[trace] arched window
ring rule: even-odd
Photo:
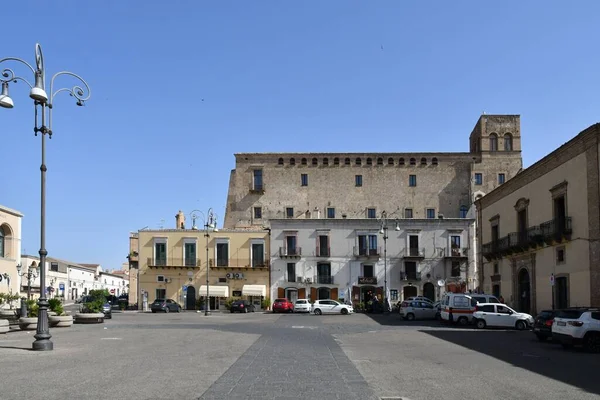
[[[301,165],[307,165],[307,160],[306,158],[302,158],[301,161]]]
[[[5,238],[6,236],[4,231],[4,227],[0,226],[0,257],[4,257],[5,255]]]
[[[388,157],[388,165],[394,165],[394,160],[391,156],[389,159]]]
[[[425,157],[421,158],[421,162],[420,160],[421,165],[427,165],[427,161]]]
[[[278,161],[278,165],[284,165],[284,160],[283,158],[279,158]]]
[[[350,158],[345,158],[344,163],[346,165],[350,165],[351,163],[351,162]]]
[[[329,163],[328,158],[324,158],[323,161],[323,165],[327,165],[325,166],[329,165]]]
[[[295,158],[291,158],[289,162],[290,165],[295,165]]]
[[[460,218],[467,218],[467,214],[468,210],[467,206],[463,205],[461,206],[460,207]]]
[[[433,157],[432,160],[432,165],[438,165],[438,159],[435,157]]]
[[[399,161],[399,165],[405,165],[405,160],[404,158],[400,158]]]
[[[495,133],[491,133],[489,137],[489,150],[492,151],[498,151],[498,137]]]
[[[335,157],[337,158],[334,158],[334,165],[339,165],[340,161],[339,158]]]
[[[377,165],[383,165],[383,158],[378,158],[377,161]]]
[[[362,163],[362,162],[361,158],[356,158],[355,163],[357,165],[361,165]]]
[[[372,165],[372,160],[371,158],[367,158],[366,162],[368,166],[369,165]]]
[[[507,151],[513,151],[512,135],[509,133],[508,133],[504,135],[504,150]]]
[[[313,158],[312,161],[312,165],[314,166],[318,165],[318,161],[317,158]]]
[[[414,158],[410,158],[410,165],[414,165],[412,166],[416,165],[416,159]]]

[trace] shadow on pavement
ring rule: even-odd
[[[495,358],[515,366],[579,388],[593,394],[600,394],[600,382],[597,372],[600,368],[600,357],[577,350],[565,350],[560,346],[550,342],[544,343],[538,342],[530,332],[504,331],[485,330],[481,331],[453,330],[423,330],[422,333],[441,339]]]
[[[461,328],[463,327],[454,324],[452,325],[441,321],[435,320],[419,320],[409,321],[405,320],[397,313],[380,314],[366,313],[363,314],[361,313],[381,325],[386,326],[400,326],[423,327],[431,327],[454,328]],[[466,328],[474,328],[471,324],[470,326],[466,326]]]
[[[33,351],[33,349],[31,348],[27,348],[12,346],[4,346],[0,345],[0,349],[13,349],[27,351]]]

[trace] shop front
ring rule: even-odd
[[[229,287],[220,285],[209,285],[207,294],[207,286],[205,285],[200,286],[199,295],[205,302],[208,295],[210,303],[210,310],[225,310],[225,303],[229,295]]]
[[[242,290],[242,296],[246,297],[254,306],[257,311],[262,309],[262,301],[265,299],[267,291],[266,285],[260,285],[256,284],[254,285],[243,285]]]

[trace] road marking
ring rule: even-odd
[[[299,329],[315,329],[318,327],[314,326],[292,326],[292,328]]]
[[[101,338],[101,340],[122,340],[122,338],[118,338],[114,337],[116,338]]]

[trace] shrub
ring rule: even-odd
[[[261,307],[264,311],[265,310],[269,309],[271,305],[271,301],[269,297],[268,296],[264,298],[261,303]]]
[[[26,301],[27,309],[27,316],[31,318],[33,317],[37,317],[38,315],[38,309],[39,307],[36,300],[31,299]]]
[[[227,299],[224,304],[227,310],[231,310],[232,305],[235,300],[231,297]]]
[[[58,315],[63,315],[64,311],[62,303],[60,299],[56,298],[53,298],[48,300],[49,305],[49,309],[54,312]]]
[[[83,303],[82,312],[85,313],[102,313],[103,311],[103,306],[106,300],[102,298],[98,298],[96,299],[91,301],[84,304]]]

